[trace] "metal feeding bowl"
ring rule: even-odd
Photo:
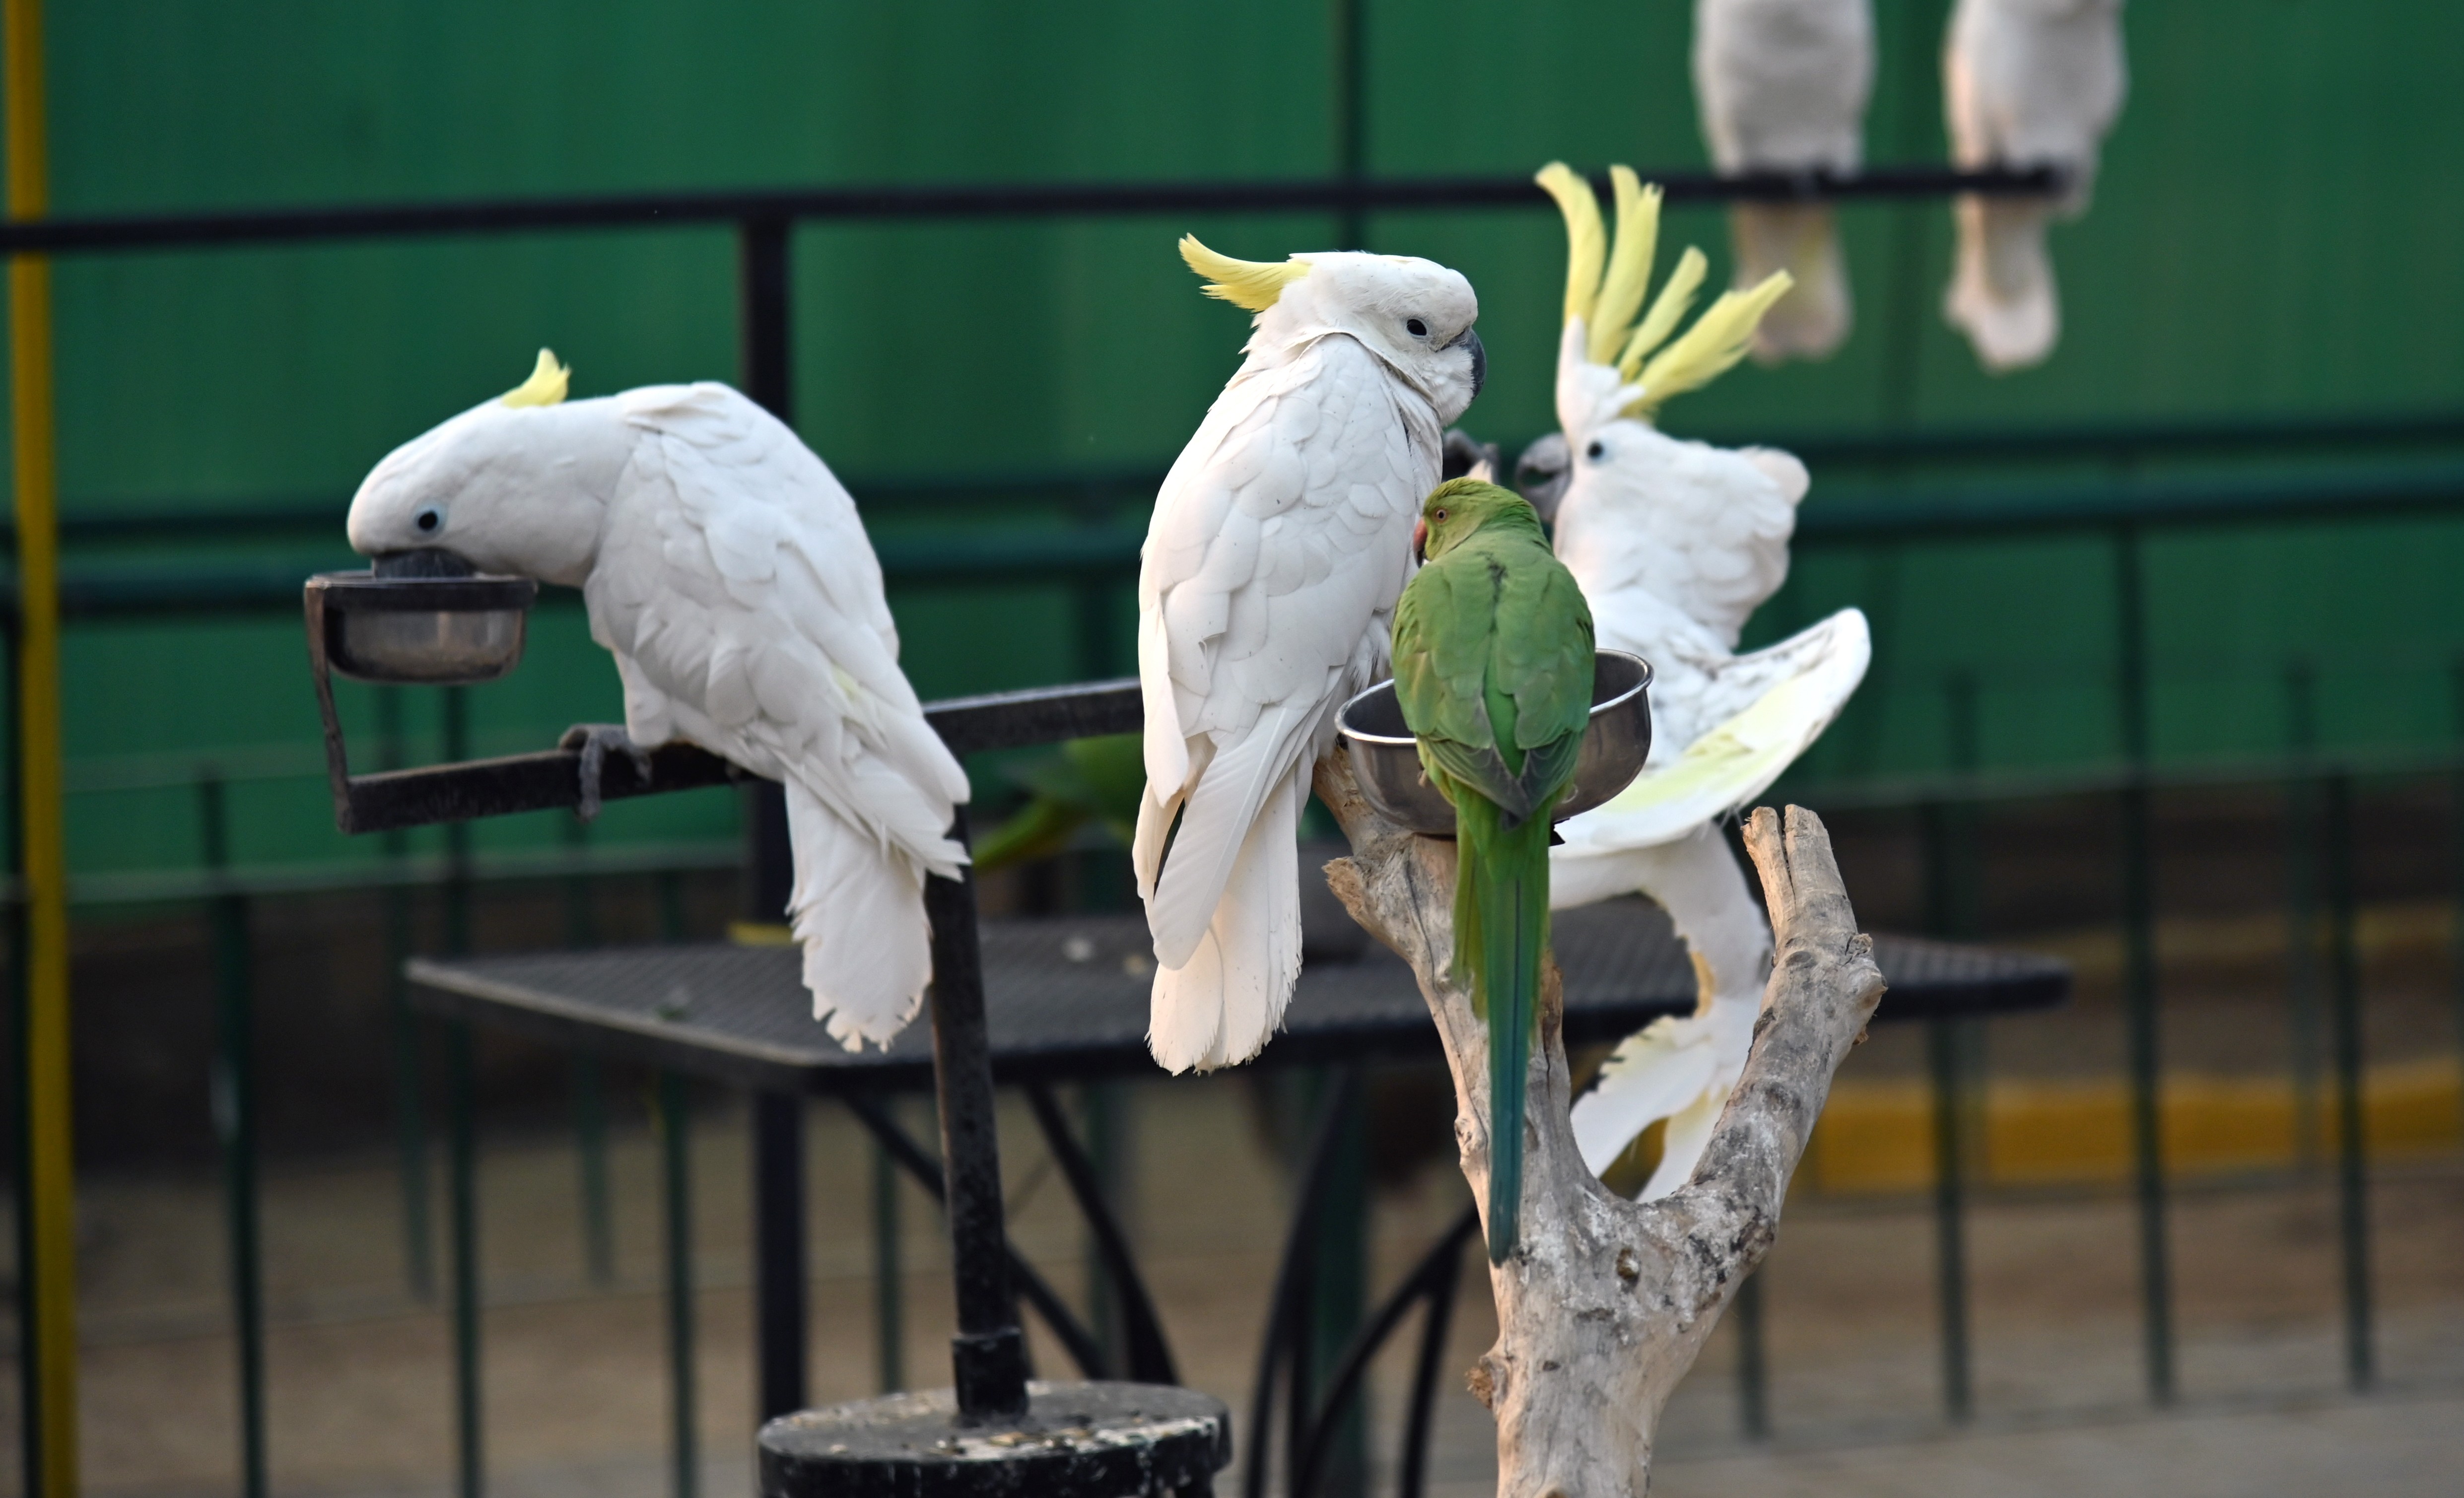
[[[484,682],[505,675],[519,663],[526,640],[526,614],[538,595],[538,583],[527,578],[480,575],[462,558],[437,548],[381,556],[368,571],[319,574],[307,581],[306,597],[312,646],[335,671],[359,679],[385,683],[455,685]]]
[[[1392,679],[1379,683],[1347,701],[1338,714],[1338,733],[1350,751],[1353,772],[1365,799],[1384,817],[1420,834],[1450,837],[1457,831],[1454,809],[1423,774],[1416,741],[1405,723]],[[1580,747],[1573,784],[1552,812],[1551,822],[1560,822],[1607,803],[1625,788],[1641,771],[1652,741],[1647,691],[1653,672],[1647,661],[1625,651],[1596,650],[1589,725]]]

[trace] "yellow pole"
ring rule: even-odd
[[[61,764],[54,381],[49,265],[40,255],[18,255],[8,266],[19,601],[21,814],[27,952],[22,1051],[26,1173],[20,1210],[28,1215],[29,1263],[21,1267],[30,1290],[33,1385],[27,1392],[34,1498],[74,1498],[77,1490],[77,1332],[69,1011],[69,961]],[[4,48],[6,209],[11,220],[39,219],[48,209],[40,0],[0,0],[0,48]]]

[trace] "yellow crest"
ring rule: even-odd
[[[1192,234],[1185,234],[1178,243],[1179,254],[1193,271],[1209,281],[1202,289],[1205,295],[1222,299],[1254,313],[1263,313],[1275,304],[1285,288],[1309,274],[1309,264],[1306,259],[1292,258],[1281,263],[1250,262],[1222,255],[1207,248]]]
[[[1596,202],[1590,185],[1562,163],[1551,163],[1536,174],[1535,181],[1556,200],[1566,223],[1569,242],[1568,273],[1564,307],[1564,319],[1590,318],[1597,294],[1605,254],[1605,237]]]
[[[1622,413],[1648,418],[1666,399],[1708,383],[1744,357],[1758,320],[1793,282],[1781,271],[1748,291],[1725,293],[1682,338],[1667,341],[1691,307],[1708,270],[1701,251],[1688,246],[1647,311],[1642,311],[1656,252],[1661,192],[1622,165],[1610,168],[1617,208],[1616,246],[1611,251],[1591,184],[1560,163],[1551,163],[1534,179],[1556,200],[1566,224],[1570,248],[1565,317],[1586,319],[1586,355],[1593,363],[1616,365],[1622,380],[1644,389]]]
[[[551,350],[541,347],[533,372],[521,385],[502,396],[501,403],[510,408],[531,408],[554,406],[566,399],[571,370],[560,363]]]

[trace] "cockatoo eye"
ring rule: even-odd
[[[1421,319],[1415,318],[1406,320],[1405,327],[1408,333],[1415,338],[1426,338],[1428,334],[1427,324]]]
[[[1593,461],[1598,461],[1605,457],[1606,452],[1604,443],[1598,440],[1595,440],[1588,445],[1586,452],[1586,456]]]
[[[446,522],[445,506],[430,503],[415,512],[412,523],[423,536],[434,536],[442,531]]]

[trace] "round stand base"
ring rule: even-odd
[[[1028,1413],[1017,1421],[961,1426],[951,1389],[907,1393],[805,1411],[770,1421],[759,1433],[759,1483],[763,1498],[972,1498],[976,1495],[1034,1495],[1038,1498],[1203,1498],[1231,1455],[1230,1419],[1226,1406],[1207,1395],[1177,1387],[1118,1382],[1030,1382]]]

